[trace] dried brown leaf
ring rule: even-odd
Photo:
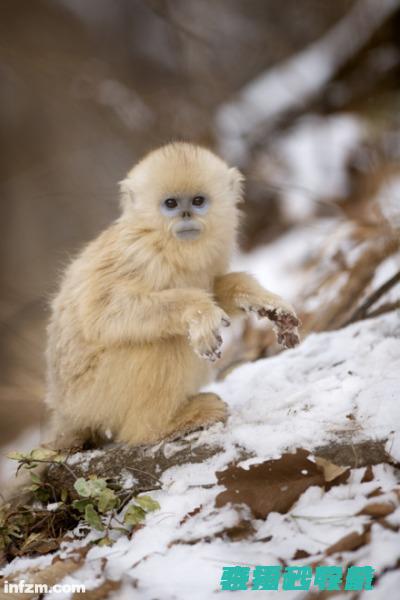
[[[220,533],[217,537],[228,537],[232,541],[238,541],[250,538],[254,533],[254,528],[249,520],[242,520],[234,526],[227,529],[222,532],[222,536]]]
[[[374,475],[372,467],[372,465],[368,465],[365,470],[365,471],[361,480],[361,483],[364,483],[372,481],[374,479]]]
[[[308,552],[302,549],[298,549],[295,553],[292,558],[294,560],[300,560],[306,558],[307,558],[311,555]]]
[[[389,502],[375,502],[366,505],[358,514],[361,515],[367,515],[373,517],[379,518],[380,517],[384,517],[390,514],[394,511],[396,507],[391,503]]]
[[[361,534],[357,532],[352,532],[338,540],[337,542],[327,548],[325,552],[328,556],[340,552],[353,551],[366,544],[370,542],[369,530],[365,529]]]
[[[203,506],[204,505],[200,505],[196,507],[191,511],[189,512],[181,519],[179,525],[183,525],[185,523],[191,518],[197,515],[201,510]]]
[[[342,475],[346,473],[349,474],[349,467],[343,466],[339,466],[331,462],[324,458],[320,457],[316,457],[315,461],[317,465],[321,466],[323,470],[324,477],[326,482],[331,482],[335,480]]]
[[[238,504],[243,503],[249,507],[257,518],[265,518],[269,513],[274,511],[284,513],[290,508],[307,488],[313,485],[324,485],[325,481],[322,468],[307,458],[309,454],[306,450],[298,449],[295,454],[287,453],[282,455],[280,459],[267,461],[250,466],[247,470],[232,464],[225,470],[217,473],[218,483],[225,486],[226,490],[220,493],[216,499],[216,506],[220,507],[228,503]]]

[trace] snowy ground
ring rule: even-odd
[[[373,600],[395,596],[400,583],[400,570],[392,571],[400,559],[400,473],[390,464],[375,465],[367,478],[365,467],[352,470],[347,481],[326,491],[323,487],[314,485],[308,488],[285,514],[270,512],[266,519],[255,518],[247,505],[215,507],[215,499],[225,488],[217,482],[216,472],[224,469],[232,462],[239,462],[244,451],[255,456],[241,463],[245,467],[281,456],[283,452],[303,448],[310,450],[333,441],[387,440],[386,449],[394,459],[400,461],[400,317],[393,313],[376,319],[360,322],[340,331],[310,335],[299,348],[237,368],[223,381],[210,386],[229,404],[231,415],[226,425],[219,424],[199,434],[192,434],[193,444],[207,443],[219,445],[224,449],[205,463],[175,467],[162,474],[163,489],[150,493],[160,503],[161,509],[148,516],[144,527],[135,532],[131,540],[122,536],[110,547],[93,547],[77,570],[63,579],[63,583],[84,582],[88,589],[98,588],[104,581],[120,581],[122,586],[114,593],[116,598],[200,600],[230,595],[219,588],[222,566],[240,566],[300,564],[339,564],[372,565],[378,577],[374,591],[365,591],[361,597]],[[5,578],[10,580],[14,571],[42,568],[51,563],[53,554],[35,559],[17,559],[2,571]],[[369,543],[362,543],[358,549],[346,552],[346,543],[339,545],[339,551],[325,555],[327,549],[350,533],[364,535],[367,530]],[[64,545],[60,555],[66,558],[74,553],[77,542]],[[231,530],[246,523],[243,539],[232,539]],[[304,598],[304,591],[280,592],[286,598]],[[385,518],[376,518],[376,502],[384,506]],[[236,591],[234,598],[247,598],[251,591]],[[79,543],[82,547],[99,534],[92,533]],[[372,515],[358,513],[373,502]],[[276,592],[263,591],[263,598],[275,597]],[[294,557],[301,550],[304,558],[296,561]]]
[[[62,577],[51,575],[53,583],[64,584],[84,583],[99,598],[154,600],[201,600],[231,596],[220,588],[222,567],[268,565],[371,565],[376,571],[375,589],[361,594],[362,599],[378,600],[396,596],[400,581],[400,475],[395,463],[400,461],[400,314],[393,312],[377,319],[362,321],[338,331],[310,335],[298,348],[236,368],[223,380],[208,387],[226,401],[231,412],[228,422],[189,436],[193,447],[206,444],[223,449],[205,462],[174,467],[159,475],[164,486],[150,495],[160,503],[160,510],[148,515],[144,526],[136,529],[131,539],[114,532],[115,543],[111,547],[91,545],[101,534],[94,532],[62,544],[61,551],[36,558],[17,558],[0,573],[10,581],[33,576],[40,584],[48,570],[75,560]],[[292,166],[292,195],[288,194],[286,211],[301,222],[272,243],[236,257],[232,268],[252,272],[265,287],[285,297],[299,309],[314,312],[335,300],[344,277],[326,290],[317,283],[335,264],[334,257],[341,253],[350,267],[358,257],[361,244],[352,240],[351,232],[355,225],[337,216],[328,218],[311,218],[315,202],[304,190],[320,196],[327,180],[339,195],[347,150],[358,141],[361,124],[345,115],[325,124],[310,118],[281,142],[280,151]],[[249,485],[246,503],[216,505],[216,498],[226,490],[217,474],[237,464],[250,472],[270,460],[280,460],[284,453],[304,449],[312,452],[326,445],[356,445],[365,441],[383,441],[390,459],[371,468],[353,468],[346,479],[333,485],[311,484],[285,510],[281,507],[288,495],[284,484],[279,492],[268,482],[260,487]],[[375,289],[399,270],[399,253],[386,258],[377,270],[368,292]],[[254,508],[252,494],[257,505],[261,496],[277,500],[277,507],[261,517]],[[336,142],[330,156],[320,150],[334,130]],[[306,591],[280,591],[285,598],[305,599]],[[227,339],[227,344],[241,343],[239,325]],[[235,592],[234,599],[248,598],[251,588]],[[391,291],[383,300],[398,299],[398,288]],[[170,457],[176,449],[171,442],[163,449]],[[70,594],[54,593],[45,597],[70,598]],[[263,598],[276,597],[276,592],[263,591]],[[307,469],[302,469],[299,477],[308,477]],[[324,165],[318,164],[317,157],[324,156]],[[22,451],[22,441],[13,446]],[[315,265],[307,274],[306,265]]]

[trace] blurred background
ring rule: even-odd
[[[97,235],[118,213],[118,182],[143,153],[169,140],[184,139],[208,145],[243,170],[247,180],[241,248],[234,265],[254,272],[266,286],[290,299],[302,315],[303,333],[338,328],[350,321],[399,308],[400,142],[400,2],[396,0],[284,0],[2,0],[0,8],[0,75],[1,305],[0,453],[38,443],[43,412],[45,330],[49,299],[56,290],[62,268],[85,242]],[[221,376],[234,365],[278,352],[271,331],[252,322],[238,327],[221,364]],[[0,459],[0,481],[7,475],[6,461]]]

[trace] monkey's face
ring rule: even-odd
[[[153,152],[136,165],[121,184],[123,195],[124,216],[144,233],[150,233],[160,241],[178,243],[180,247],[201,247],[231,246],[230,242],[235,238],[238,216],[237,204],[241,199],[241,187],[242,175],[234,168],[229,168],[227,164],[211,152],[205,149],[185,143],[174,143]]]
[[[204,194],[200,193],[192,196],[188,194],[181,194],[169,197],[161,201],[160,211],[163,216],[171,220],[170,230],[177,240],[195,240],[199,238],[204,228],[204,220],[199,219],[199,217],[204,217],[207,213],[209,209],[209,200]]]

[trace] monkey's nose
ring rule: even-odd
[[[189,218],[189,219],[191,218],[191,214],[190,211],[183,211],[182,214],[182,218]]]

